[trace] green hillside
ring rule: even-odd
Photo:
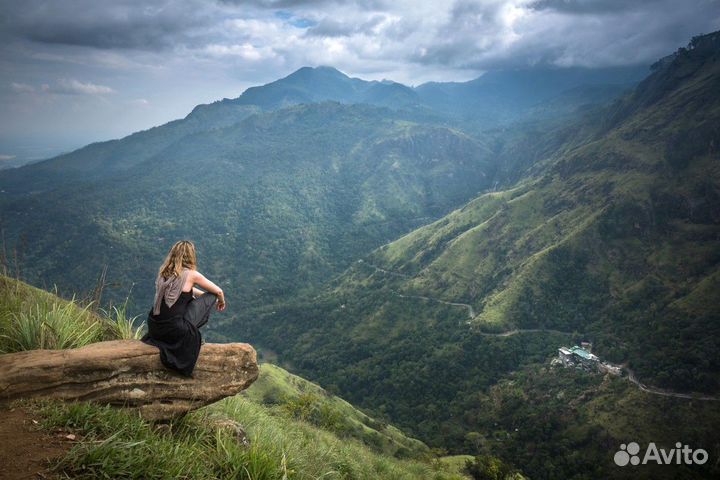
[[[693,448],[704,448],[709,452],[717,448],[717,430],[720,425],[718,402],[671,398],[648,394],[622,378],[583,373],[570,369],[550,367],[546,364],[523,366],[467,403],[464,420],[475,429],[465,438],[480,444],[480,448],[523,467],[529,478],[552,479],[564,477],[575,478],[592,478],[703,479],[717,477],[718,465],[657,465],[652,463],[630,471],[617,468],[612,457],[622,443],[633,441],[645,446],[653,441],[659,448],[672,449],[679,440]]]
[[[518,371],[540,372],[517,384],[518,401],[540,395],[535,383],[552,382],[540,367],[563,345],[590,339],[600,357],[628,366],[644,383],[681,392],[720,393],[718,284],[720,260],[720,174],[718,156],[720,113],[720,56],[716,34],[694,39],[691,45],[660,65],[632,93],[605,110],[594,112],[563,146],[538,159],[521,182],[512,188],[483,195],[443,218],[383,246],[354,265],[320,294],[296,303],[253,310],[241,318],[242,332],[276,353],[295,370],[360,405],[393,420],[432,445],[445,445],[457,452],[469,451],[467,435],[476,430],[485,435],[499,417],[471,414],[481,400]],[[569,408],[565,402],[513,411],[512,401],[500,415],[513,417],[512,423],[498,428],[512,436],[512,428],[537,425],[530,432],[554,432],[545,447],[565,452],[578,451],[578,458],[525,457],[524,470],[533,478],[552,478],[598,467],[604,477],[613,474],[610,464],[596,465],[609,446],[636,432],[646,438],[697,438],[712,446],[718,420],[716,403],[663,398],[638,392],[623,379],[611,379],[611,395],[604,403],[607,434],[602,443],[592,428],[592,406],[577,401]],[[672,406],[680,419],[647,433],[640,424],[629,421],[619,406],[638,400],[648,420]],[[510,462],[537,440],[520,436],[511,455],[503,442],[485,447]],[[574,386],[579,397],[594,395],[595,378]],[[517,329],[530,331],[507,336],[492,335]],[[238,328],[227,323],[224,328],[231,336]],[[561,378],[560,388],[575,378]],[[563,419],[554,425],[538,421]],[[709,472],[695,471],[699,478]]]
[[[323,388],[270,363],[263,363],[261,367],[261,375],[252,388],[244,392],[243,396],[256,403],[276,408],[293,418],[307,421],[342,437],[355,439],[382,453],[401,458],[421,458],[431,456],[427,446],[414,438],[407,437],[404,433],[393,426],[376,420],[361,412],[344,400],[328,393]]]
[[[104,265],[108,265],[108,281],[122,288],[105,292],[117,300],[125,297],[134,282],[133,298],[139,314],[151,300],[155,271],[170,245],[179,238],[191,238],[198,246],[201,271],[223,286],[235,303],[260,303],[323,281],[375,247],[451,210],[489,185],[494,173],[487,147],[462,132],[442,126],[419,124],[404,119],[402,115],[372,107],[321,103],[252,116],[232,126],[182,138],[158,154],[123,173],[105,179],[63,184],[51,191],[1,196],[0,202],[7,253],[16,248],[24,278],[39,286],[51,281],[67,291],[89,291]]]
[[[707,303],[714,300],[694,290],[716,290],[720,260],[717,238],[720,228],[720,167],[714,145],[718,141],[720,65],[716,49],[703,56],[696,49],[680,53],[673,62],[641,84],[623,103],[629,105],[653,94],[647,90],[664,90],[664,94],[599,138],[556,158],[542,175],[512,190],[483,196],[441,220],[401,238],[368,257],[370,262],[413,277],[394,287],[404,294],[418,294],[471,304],[477,312],[470,325],[482,331],[501,331],[513,328],[544,328],[580,332],[594,339],[596,345],[614,362],[628,362],[643,377],[665,386],[687,390],[716,391],[720,388],[717,363],[711,360],[720,340]],[[692,67],[692,77],[670,88],[656,77],[671,77],[680,69],[685,76]],[[681,344],[694,347],[690,356],[663,331],[680,330]]]
[[[130,135],[122,139],[91,144],[73,152],[19,168],[5,170],[0,177],[0,191],[7,197],[25,196],[29,191],[36,194],[57,188],[62,185],[88,182],[116,176],[133,169],[156,156],[161,155],[176,142],[188,136],[232,125],[261,110],[258,106],[233,105],[221,102],[208,105],[199,105],[185,118]]]
[[[317,478],[460,479],[463,464],[440,462],[422,442],[409,437],[393,426],[373,419],[343,400],[328,393],[321,387],[271,364],[262,364],[260,378],[247,390],[238,395],[201,409],[172,424],[168,433],[164,434],[135,415],[110,408],[81,403],[68,405],[58,403],[26,404],[27,408],[36,410],[48,429],[60,428],[78,433],[82,438],[66,456],[57,462],[55,470],[75,478],[119,477],[146,478],[165,478],[172,476],[194,478],[226,478],[234,472],[240,478]],[[74,300],[69,301],[5,276],[0,276],[0,335],[3,345],[16,343],[18,332],[26,330],[32,316],[51,324],[55,305],[65,309],[64,322],[85,328],[96,322],[102,332],[109,320],[89,312]],[[251,448],[242,448],[227,432],[215,431],[212,425],[219,420],[241,422],[251,443]],[[84,343],[117,337],[106,331],[105,336],[86,338]]]

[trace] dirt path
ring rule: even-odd
[[[36,479],[49,479],[60,478],[48,471],[48,459],[56,458],[68,451],[72,446],[72,442],[61,435],[53,435],[40,431],[30,415],[24,410],[20,408],[8,409],[3,407],[0,411],[0,479],[5,480]]]

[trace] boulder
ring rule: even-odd
[[[237,393],[249,387],[259,375],[255,349],[246,343],[203,344],[192,379],[165,368],[161,363],[158,349],[136,340],[119,340],[92,344],[81,348],[66,350],[36,350],[0,355],[0,405],[20,398],[48,398],[72,401],[88,401],[125,407],[138,410],[143,417],[150,420],[167,420]]]

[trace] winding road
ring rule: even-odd
[[[365,265],[373,269],[382,273],[403,278],[411,278],[411,276],[406,274],[398,273],[400,272],[395,272],[388,270],[382,268],[370,263],[363,260],[358,260],[358,263]]]
[[[472,305],[460,302],[454,302],[421,295],[406,295],[393,290],[392,293],[401,298],[411,298],[424,300],[463,308],[467,310],[469,321],[475,319],[477,315]],[[562,334],[570,334],[573,332],[567,332],[551,329],[543,329],[537,328],[535,329],[515,329],[504,332],[493,333],[478,331],[479,334],[485,336],[506,337],[522,333],[529,333],[546,332]],[[409,275],[391,271],[362,260],[358,260],[358,263],[365,265],[381,273],[402,278],[413,278]]]
[[[713,396],[694,393],[684,393],[676,392],[645,385],[638,380],[634,372],[623,364],[623,368],[627,373],[627,379],[641,390],[647,393],[660,396],[685,399],[707,401],[720,401],[720,397]],[[515,329],[503,332],[491,333],[478,330],[475,332],[480,335],[488,337],[507,337],[524,333],[552,333],[569,335],[573,333],[550,329],[546,329],[536,328],[534,329]],[[443,304],[465,308],[467,310],[469,319],[468,324],[476,317],[476,313],[471,305],[459,302],[452,302],[431,297],[419,295],[405,295],[393,290],[395,295],[401,298],[412,298],[435,302]],[[363,264],[381,273],[402,278],[413,278],[409,275],[387,270],[362,260],[358,260],[358,263]]]
[[[686,399],[708,401],[720,401],[720,398],[713,396],[700,394],[681,393],[662,389],[645,385],[639,381],[633,371],[625,366],[622,368],[628,373],[627,378],[630,382],[634,384],[641,390],[648,393],[661,396]]]
[[[418,295],[408,295],[402,294],[396,291],[392,291],[395,295],[401,298],[413,298],[436,302],[439,303],[448,305],[461,307],[467,309],[469,318],[470,320],[474,319],[476,315],[474,310],[471,305],[459,302],[452,302],[426,296]],[[370,263],[363,260],[358,260],[358,263],[365,265],[381,273],[402,278],[413,278],[409,275],[391,271]]]
[[[507,337],[518,334],[527,333],[552,333],[566,335],[570,335],[574,332],[569,332],[561,331],[553,329],[543,329],[538,328],[534,329],[515,329],[503,332],[497,333],[492,333],[479,331],[475,332],[482,336],[495,337]]]
[[[451,302],[438,299],[430,297],[418,295],[407,295],[401,294],[397,292],[393,292],[397,296],[401,298],[413,298],[426,300],[448,305],[462,307],[467,309],[470,320],[474,319],[476,315],[472,306],[468,304],[456,302]]]

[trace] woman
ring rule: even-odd
[[[196,270],[196,256],[194,244],[186,240],[175,242],[160,269],[156,281],[156,289],[153,309],[148,314],[148,332],[142,339],[145,343],[156,346],[160,349],[160,358],[164,365],[187,376],[191,375],[198,357],[202,341],[199,328],[207,323],[212,307],[217,304],[217,311],[223,311],[226,304],[222,290]],[[205,292],[195,287],[196,285],[205,290]]]

